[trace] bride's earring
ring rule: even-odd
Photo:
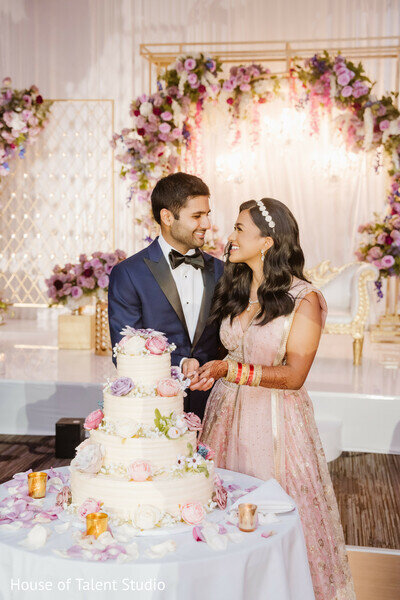
[[[261,252],[261,261],[264,262],[265,256],[265,251],[266,253],[265,249],[262,249]]]

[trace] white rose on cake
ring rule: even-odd
[[[132,355],[138,355],[142,354],[142,353],[145,348],[146,340],[138,335],[135,335],[128,339],[123,346],[123,350],[125,354]]]
[[[156,507],[152,505],[139,505],[135,512],[134,517],[134,522],[135,526],[141,529],[151,529],[159,522],[161,518],[161,514],[160,510]]]
[[[95,474],[99,472],[102,465],[104,454],[103,447],[97,443],[90,443],[81,448],[70,464],[71,468],[76,469],[82,472]]]
[[[175,420],[175,426],[178,428],[182,435],[183,434],[188,430],[187,422],[183,416],[184,415],[178,415]]]
[[[130,438],[134,435],[136,434],[138,427],[136,423],[129,421],[117,421],[115,424],[115,430],[116,434],[123,438]]]

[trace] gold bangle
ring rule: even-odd
[[[225,379],[230,382],[235,382],[237,376],[238,370],[238,363],[234,361],[230,360],[227,360],[228,368],[227,375],[226,373]]]
[[[248,380],[250,372],[250,365],[245,363],[243,363],[242,366],[242,372],[238,385],[245,385]]]
[[[256,365],[254,366],[255,370],[254,377],[251,386],[258,387],[260,384],[262,377],[262,365]]]

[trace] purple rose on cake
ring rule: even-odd
[[[127,377],[120,377],[111,384],[110,390],[113,395],[120,396],[124,396],[128,394],[132,390],[135,388],[135,385],[131,378]]]

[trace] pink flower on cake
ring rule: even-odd
[[[64,486],[61,490],[57,495],[56,500],[56,506],[64,506],[64,504],[68,504],[70,503],[72,498],[70,489],[68,486]]]
[[[187,413],[184,413],[184,418],[188,427],[189,431],[201,431],[202,429],[202,424],[201,420],[195,413],[191,412]]]
[[[84,423],[84,428],[87,430],[97,429],[104,417],[104,416],[103,412],[99,409],[95,411],[94,411],[87,416]]]
[[[99,472],[103,462],[104,453],[101,445],[96,443],[90,443],[82,447],[81,447],[75,458],[71,462],[70,467],[82,472],[95,474]]]
[[[78,509],[78,514],[82,519],[86,518],[87,515],[91,513],[99,512],[99,511],[101,507],[101,502],[92,498],[87,498],[80,506]]]
[[[159,381],[157,387],[157,391],[160,396],[168,397],[172,397],[177,395],[181,388],[180,383],[177,381],[170,378],[164,378]]]
[[[203,521],[205,513],[203,506],[199,503],[187,503],[181,507],[181,517],[187,524],[192,525],[197,525]]]
[[[218,504],[219,508],[223,510],[226,508],[227,504],[227,500],[228,496],[227,491],[222,485],[216,485],[215,488],[212,499]]]
[[[145,346],[150,352],[151,354],[156,355],[160,355],[164,353],[168,346],[167,342],[164,338],[160,337],[152,337],[146,340]]]
[[[148,480],[152,475],[152,470],[151,465],[147,461],[137,460],[132,463],[128,466],[127,471],[129,479],[138,482],[142,482]]]

